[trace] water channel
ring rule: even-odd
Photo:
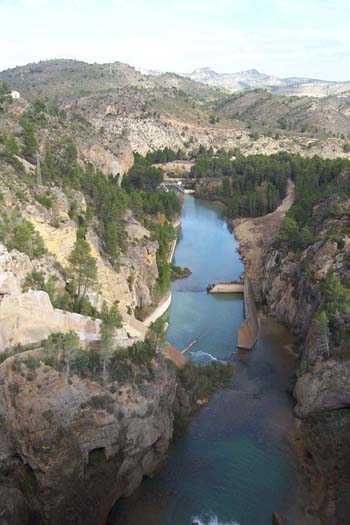
[[[269,320],[262,321],[258,342],[251,352],[238,351],[236,347],[237,331],[243,319],[243,296],[231,294],[211,295],[205,291],[209,283],[239,279],[244,267],[237,251],[238,242],[228,228],[220,209],[209,203],[186,196],[184,201],[182,224],[174,257],[176,265],[189,267],[193,274],[186,279],[174,282],[172,286],[173,297],[171,306],[166,315],[169,325],[167,339],[180,350],[198,337],[198,342],[191,350],[190,356],[198,365],[214,359],[234,362],[235,370],[230,388],[218,390],[209,403],[196,413],[186,433],[175,441],[170,450],[168,462],[154,479],[147,479],[132,497],[118,502],[111,514],[110,523],[116,525],[189,525],[196,520],[202,524],[271,525],[272,513],[276,511],[287,517],[289,525],[304,525],[301,511],[303,490],[295,452],[290,437],[293,427],[293,401],[288,392],[294,371],[294,358],[290,350],[292,338],[284,328]]]

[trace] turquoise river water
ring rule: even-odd
[[[220,209],[208,203],[186,196],[184,204],[182,222],[174,258],[177,265],[189,267],[193,273],[188,279],[174,281],[172,305],[166,315],[169,325],[167,339],[180,350],[198,337],[198,342],[191,350],[190,357],[199,364],[215,359],[234,362],[235,370],[230,387],[218,391],[209,402],[196,413],[186,433],[175,441],[170,450],[168,462],[154,479],[147,479],[132,497],[119,501],[114,508],[109,519],[110,525],[190,525],[194,521],[203,524],[271,525],[272,513],[277,511],[286,517],[289,525],[305,525],[302,514],[303,490],[295,452],[291,444],[290,435],[293,428],[293,401],[287,393],[294,370],[294,359],[290,351],[291,338],[286,330],[271,321],[262,321],[257,345],[250,353],[236,350],[237,330],[243,319],[243,296],[233,294],[211,295],[205,291],[209,283],[238,279],[244,268],[237,251],[238,242],[229,230]]]

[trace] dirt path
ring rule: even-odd
[[[254,218],[243,218],[234,220],[232,224],[234,229],[235,234],[240,244],[240,252],[245,265],[245,273],[250,279],[256,298],[259,299],[261,295],[261,286],[264,273],[266,254],[268,249],[274,241],[279,230],[280,225],[287,212],[294,202],[294,184],[289,178],[288,183],[286,196],[276,210],[262,217]]]

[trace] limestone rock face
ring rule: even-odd
[[[81,148],[82,156],[87,160],[93,163],[96,169],[100,170],[106,174],[111,174],[115,176],[122,175],[132,167],[134,160],[133,151],[129,145],[121,146],[117,156],[107,150],[102,146],[98,144],[92,144],[87,147],[83,145]]]
[[[3,349],[20,344],[24,345],[43,340],[50,334],[50,329],[52,326],[51,320],[54,310],[47,294],[41,291],[30,291],[23,294],[15,294],[4,297],[0,304],[0,323],[1,327],[0,340],[0,346]],[[45,311],[45,321],[42,319]]]
[[[313,225],[316,242],[298,254],[275,249],[270,251],[267,258],[263,283],[263,292],[264,304],[269,313],[288,325],[301,339],[303,343],[300,348],[301,359],[294,393],[297,403],[295,411],[299,419],[302,440],[307,452],[305,462],[306,468],[314,494],[312,506],[320,515],[322,524],[329,525],[348,525],[350,513],[350,389],[350,360],[346,353],[339,353],[331,345],[327,352],[314,321],[321,303],[322,282],[331,269],[345,283],[350,277],[349,257],[350,253],[350,241],[347,236],[348,219],[347,215],[324,218],[325,212],[332,204],[332,200],[326,200],[313,210]],[[341,242],[336,242],[330,233],[335,231],[340,232]],[[344,196],[341,204],[346,210],[349,204]],[[347,318],[343,316],[343,324],[347,325]]]
[[[97,285],[94,290],[89,290],[88,295],[91,302],[97,309],[101,308],[104,302],[111,304],[118,302],[119,307],[122,312],[127,312],[130,307],[141,306],[146,307],[154,303],[156,296],[156,291],[158,275],[158,270],[156,262],[156,252],[158,248],[158,243],[149,239],[150,233],[144,228],[129,214],[127,218],[127,230],[129,238],[126,253],[120,256],[120,269],[116,270],[109,262],[102,252],[99,239],[93,230],[88,230],[87,239],[91,245],[92,255],[96,258],[97,270]],[[53,254],[63,268],[68,268],[69,264],[68,259],[76,241],[77,229],[76,223],[67,216],[69,207],[62,197],[61,205],[55,211],[43,211],[39,213],[36,207],[27,208],[26,216],[34,225],[42,237],[48,252]],[[79,204],[79,191],[73,198],[83,210],[86,205],[85,200]]]
[[[16,251],[9,253],[5,247],[0,243],[0,351],[19,345],[29,345],[40,342],[47,338],[49,334],[56,332],[77,331],[82,342],[98,339],[99,335],[99,321],[95,321],[85,316],[54,309],[47,293],[43,291],[36,291],[32,290],[22,293],[22,286],[27,275],[34,270],[43,272],[44,276],[55,275],[57,280],[55,285],[63,288],[65,284],[61,275],[54,267],[54,259],[46,254],[42,258],[31,261],[27,255]],[[119,335],[126,337],[126,332]]]
[[[0,347],[2,351],[17,345],[27,345],[39,343],[47,338],[51,333],[60,332],[76,331],[82,341],[87,340],[99,339],[99,321],[92,320],[91,318],[81,315],[54,309],[47,293],[43,291],[30,291],[23,293],[13,293],[9,295],[4,295],[0,303]]]
[[[26,254],[19,252],[15,250],[10,254],[4,245],[0,243],[0,272],[11,272],[21,283],[29,272],[33,270],[33,265],[29,258]]]
[[[308,275],[302,272],[299,260],[292,254],[287,254],[287,256],[282,256],[278,251],[274,251],[267,257],[265,276],[263,283],[263,295],[270,314],[289,326],[296,333],[304,337],[307,335],[313,317],[320,303],[320,293],[317,286],[309,279]]]
[[[340,362],[334,359],[330,359],[326,361],[317,361],[310,371],[308,371],[300,376],[296,384],[295,393],[298,400],[297,411],[298,415],[304,418],[311,415],[316,415],[322,412],[345,408],[350,406],[350,361]]]
[[[173,410],[177,388],[175,372],[158,355],[152,362],[152,372],[157,379],[153,382],[143,382],[140,386],[132,383],[124,386],[117,383],[103,387],[99,383],[73,375],[68,384],[63,374],[48,366],[39,365],[28,380],[27,353],[17,358],[8,358],[0,367],[0,467],[8,472],[6,482],[0,485],[0,501],[8,497],[9,516],[21,516],[22,522],[14,520],[7,523],[28,523],[30,518],[29,506],[46,523],[56,525],[71,523],[90,525],[103,524],[110,509],[118,498],[129,495],[138,486],[145,475],[151,476],[165,459],[173,430]],[[40,350],[31,353],[39,357]],[[22,517],[21,511],[28,513]]]

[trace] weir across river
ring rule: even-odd
[[[254,297],[254,293],[250,282],[248,278],[245,278],[244,282],[236,282],[218,283],[208,286],[208,293],[244,293],[244,299],[245,321],[239,326],[237,344],[238,348],[247,349],[249,350],[253,348],[257,340],[259,327],[258,317]]]
[[[289,443],[295,424],[293,417],[294,404],[286,390],[294,375],[294,358],[289,349],[293,341],[285,330],[266,318],[259,321],[259,336],[254,351],[236,351],[239,326],[246,320],[249,329],[241,328],[241,333],[250,335],[249,327],[258,325],[250,321],[253,301],[247,300],[250,295],[247,281],[240,283],[247,288],[243,305],[243,293],[206,293],[208,283],[238,282],[244,270],[238,251],[238,242],[225,221],[221,209],[212,203],[185,194],[181,227],[173,261],[176,266],[190,268],[192,272],[187,278],[172,281],[172,301],[164,320],[168,322],[167,341],[176,348],[185,349],[195,341],[182,358],[183,363],[187,355],[199,366],[217,361],[232,363],[235,370],[230,385],[218,391],[192,418],[185,434],[174,441],[164,469],[152,478],[147,478],[132,498],[121,498],[110,517],[109,525],[138,525],[145,523],[156,525],[189,525],[196,519],[205,524],[209,523],[251,525],[271,525],[272,514],[277,511],[288,518],[290,525],[307,524],[303,516],[294,518],[295,510],[304,505],[304,489],[296,463],[296,455]],[[239,345],[245,346],[240,334]]]

